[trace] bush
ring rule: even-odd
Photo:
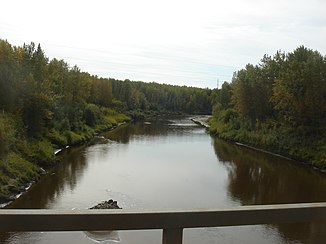
[[[0,193],[1,193],[7,196],[10,194],[10,191],[14,191],[19,192],[21,188],[29,182],[38,178],[39,174],[39,168],[32,163],[26,160],[19,155],[13,152],[8,153],[0,162]],[[7,188],[10,186],[10,190]]]
[[[143,111],[137,110],[133,110],[128,112],[128,116],[131,117],[134,121],[143,120],[145,117],[145,115]]]
[[[54,153],[54,149],[51,143],[44,139],[39,141],[35,140],[27,141],[23,140],[16,144],[18,149],[28,161],[32,162],[41,166],[52,165],[56,162],[56,159]]]
[[[16,130],[14,126],[14,121],[8,116],[4,114],[0,114],[0,157],[4,155],[14,143],[15,142],[15,138]]]
[[[85,138],[82,136],[72,131],[66,131],[64,134],[66,137],[68,141],[69,146],[70,145],[74,145],[79,144],[85,141]]]
[[[116,110],[104,107],[102,109],[101,107],[101,112],[105,115],[115,115],[119,113],[116,111]]]
[[[90,126],[94,126],[95,125],[101,121],[102,115],[100,109],[94,104],[87,104],[86,109],[85,107],[84,117],[86,124]]]
[[[30,162],[24,159],[19,155],[13,152],[10,152],[4,159],[0,161],[0,167],[2,171],[7,173],[7,175],[13,177],[11,178],[16,178],[20,181],[26,182],[26,181],[30,180],[38,175],[38,167],[33,164]]]
[[[57,130],[53,129],[51,129],[47,134],[46,138],[47,137],[50,140],[52,144],[57,145],[59,147],[65,147],[63,146],[67,145],[67,141],[68,142],[66,137],[65,136],[60,134]]]

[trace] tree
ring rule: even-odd
[[[108,107],[113,104],[112,103],[113,96],[112,93],[112,86],[111,82],[107,79],[98,78],[96,77],[92,77],[91,80],[90,101],[94,103],[103,106]]]
[[[54,58],[49,62],[47,70],[47,78],[50,82],[52,85],[52,89],[54,93],[58,96],[63,96],[64,94],[64,85],[67,81],[68,78],[69,68],[68,64],[63,60],[59,60]]]
[[[23,108],[22,109],[22,117],[28,136],[33,137],[39,137],[44,133],[46,129],[45,125],[46,125],[47,121],[52,119],[53,114],[51,110],[50,105],[49,97],[44,94],[34,93],[29,95],[28,99],[26,100]]]
[[[222,106],[225,109],[229,108],[231,104],[232,91],[232,87],[229,83],[225,81],[222,85],[221,90],[220,88],[219,93],[216,99]]]
[[[237,112],[248,118],[253,121],[257,119],[261,120],[266,117],[266,110],[268,110],[269,104],[269,97],[266,90],[264,86],[264,81],[261,73],[261,69],[257,66],[255,66],[248,64],[245,69],[243,69],[236,73],[233,82],[233,89],[232,102]]]
[[[44,52],[41,47],[39,43],[37,47],[37,48],[33,53],[31,58],[33,75],[36,82],[41,83],[46,80],[45,79],[47,74],[46,74],[48,66],[47,67],[48,62],[48,58],[45,56]]]
[[[96,125],[100,120],[101,116],[101,114],[100,110],[96,105],[92,104],[88,104],[85,109],[84,118],[87,125],[92,126]]]
[[[10,148],[14,143],[15,139],[16,130],[13,124],[14,124],[11,118],[4,113],[0,113],[0,158],[6,153],[7,153]]]
[[[326,81],[325,58],[318,52],[301,46],[292,53],[288,53],[285,65],[286,69],[278,80],[276,80],[273,90],[273,100],[274,106],[284,117],[288,121],[298,124],[307,125],[320,124],[325,119],[326,109]]]
[[[11,110],[14,105],[15,97],[14,83],[16,82],[16,67],[17,67],[12,46],[6,41],[0,40],[0,109],[8,111]]]

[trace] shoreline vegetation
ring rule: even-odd
[[[38,167],[33,167],[34,172],[30,174],[30,178],[23,178],[18,187],[14,185],[7,185],[8,193],[4,194],[0,192],[0,208],[4,207],[13,201],[17,199],[23,194],[28,191],[30,187],[38,181],[41,177],[43,175],[47,174],[47,170],[40,166]],[[91,134],[87,134],[87,136],[81,134],[77,134],[78,136],[78,140],[74,140],[75,144],[70,144],[62,145],[62,148],[55,148],[52,144],[53,155],[54,157],[52,165],[45,165],[49,169],[59,162],[56,157],[60,153],[65,150],[71,147],[81,145],[88,142],[94,138],[98,134],[103,132],[112,130],[120,126],[133,121],[129,117],[120,114],[118,119],[116,123],[110,124],[106,126],[102,125],[100,130],[95,130],[93,129]],[[27,160],[22,164],[31,164]],[[15,179],[19,180],[19,176]],[[19,164],[19,161],[15,162]],[[119,119],[124,119],[120,121]]]
[[[245,141],[241,142],[234,140],[230,137],[223,137],[218,134],[214,128],[212,129],[211,125],[212,123],[212,116],[204,115],[206,116],[197,116],[193,118],[191,118],[192,121],[197,124],[206,128],[210,133],[210,134],[230,143],[232,143],[239,146],[249,148],[253,150],[262,152],[284,158],[290,160],[294,161],[294,162],[303,164],[309,167],[324,173],[326,173],[326,166],[324,165],[319,165],[313,164],[309,162],[302,161],[302,159],[296,158],[292,156],[286,155],[284,153],[272,151],[270,150],[264,149],[261,144],[254,146],[248,144],[247,145]]]
[[[101,78],[82,71],[76,66],[72,67],[63,60],[54,59],[50,60],[45,54],[40,45],[32,43],[21,46],[13,46],[5,40],[0,39],[0,204],[12,201],[29,187],[32,182],[36,182],[45,172],[44,168],[50,168],[58,163],[58,158],[54,156],[64,148],[85,143],[99,133],[113,128],[121,123],[140,120],[145,118],[162,114],[199,114],[210,113],[212,108],[210,100],[213,90],[192,87],[124,80],[125,81],[108,78]]]
[[[209,130],[211,134],[225,141],[256,150],[288,159],[303,164],[321,172],[326,172],[325,155],[325,140],[322,138],[315,141],[313,140],[302,141],[302,139],[299,134],[293,138],[286,138],[288,136],[281,132],[277,133],[257,131],[253,132],[249,130],[248,131],[228,130],[219,129],[227,124],[219,124],[212,118],[209,122],[210,126]],[[284,142],[279,138],[284,138],[287,140],[288,144],[284,146]]]
[[[56,155],[63,148],[88,142],[96,134],[114,127],[124,122],[135,121],[164,114],[212,114],[209,123],[211,133],[227,141],[241,143],[251,147],[286,156],[295,160],[304,162],[322,170],[326,170],[326,57],[317,52],[302,46],[289,53],[277,52],[273,57],[265,55],[258,65],[249,64],[242,70],[235,72],[231,83],[224,82],[221,88],[209,89],[125,80],[118,80],[110,78],[101,78],[82,71],[76,66],[72,67],[63,60],[54,59],[49,60],[40,46],[32,43],[21,46],[13,46],[5,40],[0,40],[0,204],[14,200],[13,195],[19,195],[29,187],[31,182],[36,182],[44,172],[43,168],[52,167],[58,163]]]

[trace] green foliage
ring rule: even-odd
[[[97,124],[101,121],[101,117],[102,115],[100,109],[94,104],[87,104],[85,108],[84,117],[85,121],[88,126],[93,126]]]
[[[145,117],[145,113],[143,111],[139,110],[133,110],[128,112],[128,116],[130,116],[134,121],[143,120]]]
[[[53,165],[56,161],[54,154],[54,149],[51,143],[45,139],[41,140],[37,140],[33,139],[34,140],[21,140],[17,143],[16,147],[28,161],[37,163],[38,165],[42,166]]]
[[[228,140],[237,141],[278,153],[316,165],[325,164],[326,132],[325,128],[326,120],[326,59],[319,53],[304,47],[300,47],[288,54],[277,52],[273,58],[265,55],[260,64],[255,66],[250,64],[235,74],[232,83],[228,86],[213,92],[213,116],[210,121],[211,131]],[[222,94],[229,94],[227,88],[231,88],[231,104],[222,102],[226,96]]]
[[[1,86],[0,93],[0,109],[3,110],[10,111],[14,105],[14,103],[16,96],[14,88],[14,84],[16,83],[16,64],[15,60],[14,51],[11,45],[6,41],[0,39],[0,88]]]
[[[124,102],[128,109],[134,111],[138,110],[142,111],[146,111],[150,110],[155,111],[163,111],[183,113],[200,114],[210,114],[212,109],[211,104],[211,90],[191,87],[185,87],[154,83],[132,82],[128,80],[122,81],[111,79],[113,96],[117,99]],[[124,107],[121,103],[120,106]]]
[[[44,133],[46,122],[52,119],[52,113],[50,110],[50,105],[48,97],[44,94],[31,94],[28,98],[28,99],[25,103],[23,108],[22,109],[22,119],[26,127],[26,131],[29,136],[34,137],[38,137],[42,135]]]
[[[233,79],[233,89],[232,102],[236,110],[243,116],[254,121],[254,120],[259,119],[264,119],[271,115],[271,110],[272,108],[270,102],[271,94],[271,90],[272,86],[269,80],[264,79],[263,69],[258,66],[247,65],[245,69],[238,71]]]
[[[297,125],[313,125],[320,124],[325,121],[326,115],[326,70],[325,66],[326,62],[325,58],[319,53],[301,46],[292,53],[287,54],[287,58],[286,67],[288,68],[287,72],[282,73],[280,77],[275,82],[273,90],[273,102],[277,110],[280,111],[286,120]]]
[[[74,145],[79,144],[85,141],[85,138],[83,136],[72,131],[66,131],[64,134],[67,139],[68,144],[70,145]]]
[[[24,159],[19,155],[15,153],[11,152],[4,158],[0,161],[0,168],[2,172],[3,173],[22,182],[27,182],[32,178],[36,177],[38,174],[38,168],[33,164]]]
[[[226,109],[230,107],[231,107],[232,88],[231,84],[227,83],[229,82],[224,82],[221,88],[222,89],[214,89],[211,95],[211,101],[212,105],[220,104],[221,106],[221,108]]]
[[[91,91],[90,97],[92,102],[99,105],[107,107],[112,105],[113,94],[112,93],[112,85],[110,81],[106,79],[99,79],[95,77],[92,78],[91,87]]]
[[[47,139],[53,144],[59,147],[63,147],[68,144],[68,141],[66,137],[58,132],[58,131],[53,128],[54,129],[49,130],[46,136]]]
[[[4,157],[5,158],[0,159],[0,193],[9,196],[11,192],[17,192],[21,191],[21,188],[31,181],[39,177],[39,169],[33,164],[29,162],[19,155],[13,152],[11,152]]]
[[[7,115],[3,113],[4,114],[0,114],[0,158],[7,153],[14,143],[15,141],[16,130],[14,126],[14,122],[12,118],[11,118]]]
[[[101,109],[103,115],[104,115],[102,123],[97,125],[96,127],[96,131],[101,131],[109,129],[119,124],[120,123],[127,122],[131,120],[132,119],[124,114],[119,113],[112,109],[104,108]]]

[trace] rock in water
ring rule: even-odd
[[[114,201],[111,199],[107,201],[104,201],[100,203],[95,206],[94,206],[89,209],[123,209],[118,206],[117,201]]]
[[[116,242],[120,242],[120,238],[118,233],[117,231],[113,231],[107,230],[109,231],[84,231],[84,232],[89,239],[93,241],[98,243],[107,241]],[[117,201],[113,201],[111,198],[110,200],[101,202],[95,206],[94,206],[89,209],[123,209],[118,206]]]

